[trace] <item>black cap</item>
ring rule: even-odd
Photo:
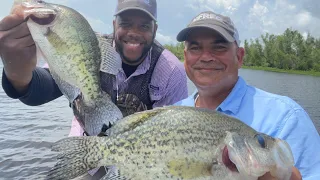
[[[193,19],[187,27],[179,32],[177,36],[177,41],[181,42],[186,40],[189,31],[194,28],[198,27],[202,27],[209,28],[217,32],[228,41],[232,42],[236,41],[237,45],[240,45],[239,35],[237,30],[234,25],[234,24],[229,17],[209,11],[206,11],[201,13],[194,18]]]
[[[117,4],[115,16],[127,10],[131,10],[135,9],[136,10],[140,10],[148,14],[153,20],[157,21],[157,4],[156,0],[118,0],[118,4]]]

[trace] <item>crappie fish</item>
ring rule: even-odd
[[[97,33],[95,33],[85,18],[78,12],[68,7],[55,4],[47,3],[43,1],[21,0],[16,0],[13,7],[25,7],[23,8],[13,8],[13,12],[23,14],[25,18],[28,18],[27,24],[37,47],[37,53],[40,53],[48,64],[53,78],[59,87],[62,93],[66,96],[71,104],[80,93],[80,100],[76,100],[76,111],[81,124],[84,126],[84,130],[90,135],[97,135],[101,130],[104,124],[108,126],[124,116],[117,106],[113,103],[109,94],[103,92],[100,86],[100,64],[105,63],[108,68],[109,75],[115,77],[121,66],[121,60],[120,56],[106,39]]]
[[[80,176],[87,171],[96,167],[113,165],[111,172],[101,179],[126,179],[134,180],[169,179],[210,180],[233,180],[256,179],[268,172],[282,180],[289,180],[294,162],[290,147],[285,141],[260,133],[256,131],[239,120],[213,110],[182,106],[168,106],[136,113],[128,116],[116,122],[114,126],[107,130],[108,136],[100,137],[95,136],[81,137],[71,137],[60,140],[53,145],[52,150],[60,152],[57,163],[49,172],[47,178],[51,180],[62,179],[71,179]]]

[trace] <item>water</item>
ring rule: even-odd
[[[320,131],[320,77],[316,77],[303,75],[297,75],[291,74],[270,72],[264,71],[251,70],[241,69],[240,74],[247,82],[247,83],[255,86],[267,91],[278,94],[287,96],[293,99],[305,109],[314,123],[319,133]]]
[[[4,93],[2,87],[0,87],[0,120],[1,124],[0,129],[0,179],[40,179],[55,163],[54,155],[49,148],[52,143],[68,135],[70,128],[72,117],[72,113],[68,105],[67,100],[63,97],[41,106],[36,107],[26,106],[19,101],[8,98]],[[240,73],[248,83],[256,86],[260,88],[271,92],[289,96],[298,102],[302,106],[303,106],[310,115],[320,132],[320,78],[300,75],[292,75],[286,74],[242,69]],[[194,91],[195,87],[190,81],[189,86],[189,94]],[[0,63],[0,68],[2,71],[2,66]]]
[[[68,108],[68,101],[62,97],[44,105],[36,107],[33,107],[22,104],[19,100],[14,100],[7,97],[1,86],[0,89],[0,168],[0,179],[12,180],[25,179],[39,179],[39,177],[43,177],[44,173],[48,171],[49,167],[53,167],[54,157],[49,148],[52,143],[62,138],[67,136],[71,125],[72,116],[72,112],[70,108]],[[2,64],[0,63],[1,74],[0,79],[2,75]]]

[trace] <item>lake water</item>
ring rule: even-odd
[[[12,179],[16,180],[21,179],[40,179],[50,168],[55,162],[54,156],[49,148],[52,143],[68,135],[70,128],[72,117],[72,113],[69,107],[66,99],[62,97],[56,100],[41,106],[36,107],[26,106],[19,101],[8,98],[0,85],[0,175],[0,179]],[[311,76],[297,75],[251,70],[241,69],[240,74],[248,83],[270,92],[288,96],[297,101],[301,106],[305,108],[314,122],[319,132],[320,130],[320,78]],[[193,84],[189,82],[189,93],[193,92],[195,88]],[[0,62],[0,68],[2,73],[2,65]]]

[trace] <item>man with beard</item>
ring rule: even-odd
[[[240,46],[239,34],[234,24],[229,17],[209,11],[201,13],[194,18],[187,27],[180,31],[176,38],[180,42],[185,42],[184,56],[185,62],[184,62],[187,75],[197,88],[197,91],[185,99],[175,104],[176,105],[189,106],[212,109],[237,118],[258,131],[287,141],[291,148],[294,158],[294,167],[292,173],[291,180],[297,179],[312,180],[316,180],[320,179],[320,158],[319,154],[320,144],[320,137],[312,121],[306,111],[292,99],[288,97],[270,93],[249,85],[238,74],[243,62],[245,53],[245,49]],[[258,180],[275,179],[271,173],[267,173]]]
[[[170,105],[178,101],[187,97],[187,79],[183,65],[174,55],[155,40],[157,28],[157,4],[156,0],[118,0],[114,21],[113,22],[114,32],[106,37],[122,58],[122,70],[118,73],[115,84],[104,71],[103,62],[101,66],[101,85],[102,89],[110,94],[114,102],[121,110],[125,116],[135,112],[166,105]],[[0,53],[4,66],[2,85],[7,95],[12,98],[18,99],[26,105],[37,106],[51,101],[62,96],[62,94],[47,68],[36,67],[36,48],[27,26],[26,21],[14,15],[9,15],[0,22]],[[75,117],[72,122],[72,127],[69,136],[81,136],[85,134]],[[76,99],[72,107],[76,106]]]
[[[114,32],[106,37],[122,58],[122,70],[118,73],[116,82],[111,81],[104,70],[103,62],[101,66],[101,85],[102,89],[110,94],[114,102],[121,110],[125,116],[135,112],[166,105],[170,105],[178,101],[187,97],[187,79],[183,65],[174,55],[155,40],[157,28],[157,4],[156,0],[118,0],[114,21],[113,22]],[[62,96],[62,94],[47,68],[36,67],[36,47],[29,31],[25,20],[15,15],[9,15],[0,22],[0,53],[4,66],[2,85],[7,95],[12,98],[18,99],[26,105],[37,106],[51,101]],[[73,119],[72,126],[69,136],[82,136],[84,132],[76,119]]]
[[[106,37],[122,58],[122,69],[118,74],[115,83],[111,81],[104,71],[103,63],[101,63],[101,83],[102,89],[110,94],[114,101],[126,116],[135,112],[165,105],[170,105],[186,97],[187,97],[187,80],[183,65],[174,55],[155,40],[157,28],[157,4],[156,0],[118,0],[115,18],[113,22],[114,32]],[[9,97],[19,100],[28,105],[35,106],[49,102],[63,95],[62,94],[48,71],[48,67],[44,68],[36,67],[36,48],[27,26],[26,21],[14,15],[9,15],[2,20],[0,24],[0,52],[4,67],[2,83],[3,88]],[[75,119],[70,135],[82,135],[82,130]]]

